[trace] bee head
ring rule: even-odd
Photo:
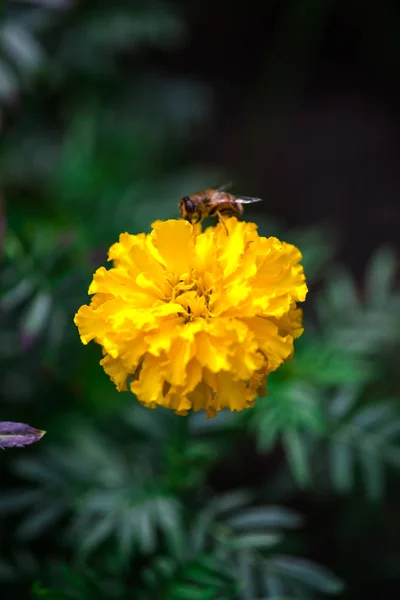
[[[181,213],[182,218],[186,219],[190,221],[191,221],[196,211],[195,205],[191,199],[190,201],[190,198],[186,196],[181,199],[179,203],[179,209]]]

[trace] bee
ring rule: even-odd
[[[182,218],[192,223],[199,223],[206,217],[216,217],[224,224],[223,215],[241,217],[243,213],[243,204],[253,203],[261,201],[263,199],[244,196],[235,196],[225,191],[231,184],[225,184],[216,187],[207,189],[182,198],[179,203],[179,208]]]

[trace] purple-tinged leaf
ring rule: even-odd
[[[4,422],[0,422],[0,448],[21,447],[34,443],[40,440],[46,432],[45,431],[36,429],[26,424],[6,421]]]

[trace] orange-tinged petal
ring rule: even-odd
[[[116,386],[118,391],[126,391],[127,389],[126,381],[128,376],[128,374],[123,365],[120,359],[114,359],[107,355],[99,362],[103,367],[105,371]]]
[[[190,399],[193,411],[208,410],[212,405],[212,396],[213,396],[211,387],[210,387],[203,378],[195,388],[193,391],[189,393],[188,398]],[[215,410],[212,410],[213,416],[215,416]]]
[[[218,405],[218,410],[224,408],[228,408],[232,411],[241,411],[244,407],[244,400],[246,397],[246,382],[236,380],[232,377],[232,373],[222,371],[216,374],[217,388],[217,393],[213,403]]]
[[[255,317],[254,318],[246,319],[246,323],[253,332],[257,340],[260,350],[264,353],[268,360],[268,371],[271,372],[275,370],[290,356],[293,350],[293,337],[289,335],[283,337],[279,335],[279,331],[277,326],[267,318]]]
[[[304,330],[302,322],[303,313],[302,309],[297,307],[295,303],[293,302],[288,312],[287,312],[280,318],[273,321],[277,326],[279,330],[283,335],[287,334],[291,334],[295,339],[301,336]]]

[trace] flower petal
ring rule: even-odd
[[[127,372],[123,365],[122,361],[118,358],[114,359],[107,354],[100,362],[103,367],[105,371],[116,386],[118,391],[126,391],[127,389],[126,381],[128,376]]]
[[[156,222],[152,225],[153,231],[150,237],[151,242],[149,245],[150,252],[167,268],[169,272],[175,275],[180,275],[189,272],[193,261],[194,249],[193,228],[191,224],[184,220],[169,220],[165,222]]]
[[[24,423],[12,422],[5,421],[0,423],[0,448],[21,447],[37,442],[45,435],[46,431],[36,429]]]
[[[158,403],[159,399],[163,397],[163,393],[164,379],[163,372],[159,367],[159,362],[158,358],[149,354],[146,354],[142,363],[138,379],[132,382],[130,386],[131,391],[136,395],[139,401],[146,406],[154,403]]]

